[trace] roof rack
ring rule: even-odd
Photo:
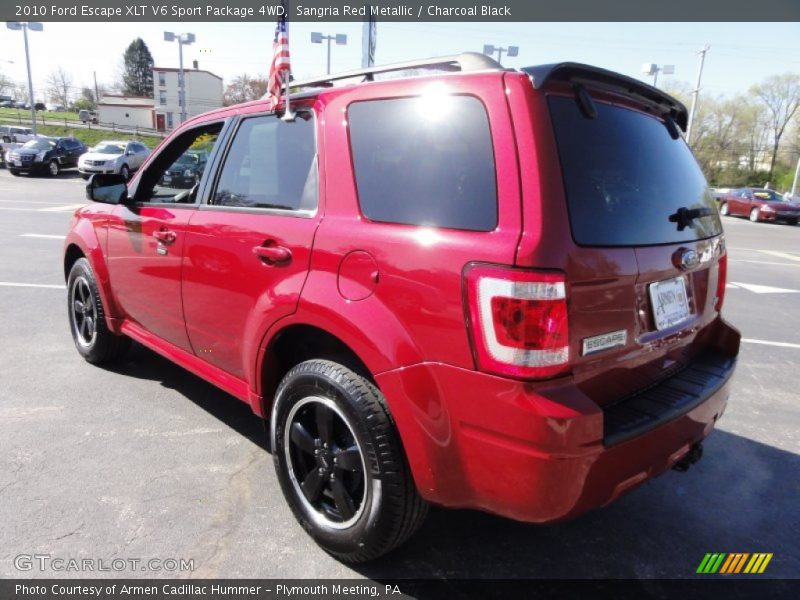
[[[290,85],[293,89],[308,88],[322,88],[333,87],[335,81],[363,77],[362,82],[374,81],[376,75],[407,70],[421,70],[428,69],[434,71],[472,71],[502,69],[501,65],[489,56],[473,52],[466,52],[460,54],[391,64],[343,72],[322,77],[299,81],[291,81]]]

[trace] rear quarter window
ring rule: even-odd
[[[711,237],[721,233],[721,225],[714,201],[708,190],[706,181],[690,150],[682,139],[673,139],[664,124],[658,119],[632,109],[596,102],[597,116],[589,119],[583,115],[573,97],[550,96],[549,106],[556,137],[573,236],[577,244],[593,246],[638,246],[686,242]],[[698,218],[682,231],[668,218],[682,208],[710,208],[709,216]]]
[[[361,212],[369,219],[374,221],[490,232],[497,226],[497,199],[494,157],[487,113],[478,98],[467,96],[444,96],[440,103],[432,105],[429,99],[422,97],[355,102],[348,107],[350,143]]]

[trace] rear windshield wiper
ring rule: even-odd
[[[687,226],[692,228],[694,219],[711,216],[713,213],[712,209],[705,207],[690,209],[686,207],[679,207],[675,213],[669,216],[669,221],[676,223],[678,231],[683,231]]]

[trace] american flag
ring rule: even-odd
[[[288,30],[286,20],[286,10],[277,23],[273,44],[273,55],[269,73],[268,86],[268,93],[273,97],[273,104],[277,104],[281,91],[284,79],[288,81],[289,73],[291,68],[290,63],[290,56]],[[285,71],[286,75],[282,75]]]

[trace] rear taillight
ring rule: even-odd
[[[723,253],[718,260],[718,278],[715,305],[715,311],[720,312],[723,305],[726,288],[727,270],[727,253]]]
[[[465,273],[471,333],[478,366],[483,371],[519,378],[542,378],[555,376],[569,369],[569,338],[565,278],[563,274],[548,272],[534,272],[495,266],[473,265]]]

